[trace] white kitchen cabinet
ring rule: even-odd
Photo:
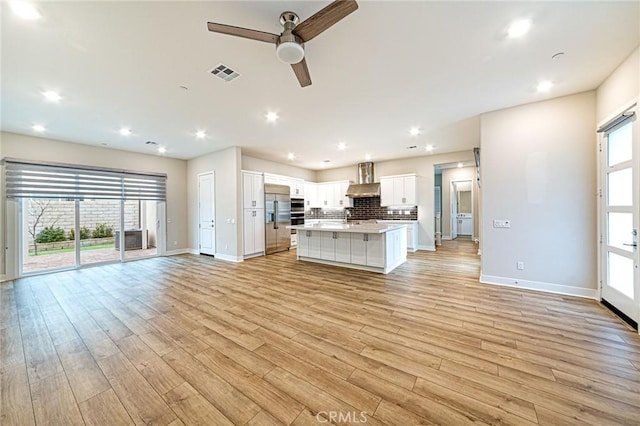
[[[243,189],[243,207],[247,209],[264,208],[264,179],[261,173],[242,171]]]
[[[308,231],[308,253],[309,257],[321,258],[321,232]]]
[[[353,207],[353,199],[348,197],[345,195],[347,191],[348,187],[350,183],[349,181],[342,181],[334,183],[334,197],[336,206],[341,207]]]
[[[305,210],[309,210],[311,208],[320,207],[317,194],[317,184],[308,182],[306,182],[304,186],[305,201],[304,206],[305,206]]]
[[[243,220],[243,238],[244,248],[243,252],[245,256],[250,256],[263,254],[265,250],[265,224],[264,209],[243,209],[244,213]]]
[[[304,180],[300,179],[296,179],[292,178],[290,181],[290,194],[291,198],[304,198],[305,194],[305,184]]]
[[[312,231],[302,230],[298,230],[296,236],[297,234],[297,256],[302,257],[309,257],[309,238],[308,234]]]
[[[380,177],[381,196],[381,206],[413,206],[417,205],[416,183],[417,179],[416,174],[411,174],[409,175],[390,176]]]
[[[402,224],[406,225],[407,251],[413,252],[417,251],[418,247],[418,222],[414,220],[405,220],[407,221],[399,220],[378,220],[377,223],[392,224]]]
[[[333,232],[322,232],[320,235],[320,258],[324,260],[334,261],[347,263],[351,263],[351,237],[349,233]]]
[[[338,182],[312,183],[305,183],[305,209],[314,208],[336,208],[353,207],[353,200],[345,196],[347,189],[349,185],[349,181],[336,181]]]
[[[385,243],[385,239],[382,234],[364,233],[351,233],[351,263],[375,267],[385,267],[385,254],[386,248]]]
[[[335,260],[338,262],[351,263],[351,235],[348,233],[340,232],[336,232],[335,239]]]

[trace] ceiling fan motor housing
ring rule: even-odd
[[[304,57],[304,46],[301,40],[296,36],[292,32],[299,21],[298,15],[293,12],[286,11],[280,15],[280,22],[285,28],[276,45],[276,53],[279,60],[287,64],[295,64],[300,62]]]

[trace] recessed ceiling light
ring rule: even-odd
[[[519,20],[512,23],[508,28],[507,33],[510,38],[517,38],[522,36],[526,34],[530,30],[531,26],[531,21],[528,19],[522,19],[524,20]]]
[[[11,1],[10,6],[14,14],[19,17],[26,20],[35,20],[40,18],[41,16],[40,14],[34,5],[28,2],[22,1]]]
[[[43,126],[38,124],[32,126],[33,131],[38,132],[40,133],[45,131],[47,129]]]
[[[162,146],[158,147],[158,151],[161,155],[162,154],[166,153],[166,148]]]
[[[370,161],[372,159],[372,155],[370,154],[366,154],[365,156],[365,160]]]
[[[197,131],[195,135],[197,139],[204,139],[206,136],[206,132],[201,130],[199,131]]]
[[[287,156],[288,160],[294,160],[296,158],[295,154],[290,152]]]
[[[432,152],[434,150],[434,146],[432,145],[427,145],[425,148],[427,152]]]
[[[419,127],[412,127],[409,131],[410,135],[412,136],[416,136],[422,133]]]
[[[275,122],[277,121],[279,117],[277,113],[273,112],[268,112],[265,117],[268,122]]]
[[[460,161],[457,165],[458,168],[462,168],[463,167],[463,163],[461,162]]]
[[[537,91],[540,92],[546,92],[550,90],[553,86],[553,82],[549,81],[542,81],[538,83],[537,87]]]
[[[127,136],[131,134],[131,130],[127,128],[121,128],[119,131],[120,135],[125,136]]]
[[[342,150],[341,151],[345,150],[347,146],[346,143],[342,142],[339,142],[337,146],[338,150]]]
[[[45,97],[46,100],[53,102],[59,102],[62,98],[60,94],[54,91],[46,91],[41,94]]]

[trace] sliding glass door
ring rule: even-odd
[[[114,200],[91,199],[79,201],[79,263],[83,265],[106,262],[121,261],[121,256],[118,243],[118,238],[121,227],[121,200]]]

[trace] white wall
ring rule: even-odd
[[[597,90],[597,123],[604,121],[612,115],[616,115],[622,112],[620,109],[626,107],[629,102],[640,97],[640,46],[600,85]]]
[[[310,182],[316,182],[316,172],[312,170],[297,167],[292,165],[284,164],[252,157],[246,155],[242,155],[242,170],[246,170],[274,174],[296,178],[303,179]]]
[[[434,213],[434,164],[474,161],[473,151],[462,151],[438,155],[430,155],[397,160],[375,162],[374,178],[377,182],[381,176],[386,176],[413,173],[417,174],[418,210],[419,234],[419,249],[435,250],[434,236],[435,232]],[[355,165],[346,167],[319,171],[317,173],[318,182],[325,182],[341,180],[357,181],[357,167]]]
[[[473,238],[477,238],[479,226],[479,206],[477,202],[478,196],[477,175],[475,167],[467,167],[442,169],[442,184],[441,188],[442,194],[442,235],[444,239],[451,239],[451,181],[470,180],[473,186],[472,194],[473,198]]]
[[[187,229],[187,198],[184,190],[186,185],[186,161],[161,157],[156,155],[149,155],[72,143],[5,132],[0,133],[2,149],[2,157],[14,158],[37,161],[45,161],[101,167],[116,168],[137,171],[167,173],[166,227],[167,243],[166,247],[168,251],[188,248]],[[7,261],[14,258],[13,253],[7,252]],[[18,248],[10,246],[11,250]]]
[[[216,257],[225,260],[240,261],[242,256],[241,173],[241,150],[237,146],[209,154],[187,161],[187,178],[186,189],[189,215],[188,226],[188,245],[194,250],[198,251],[198,174],[210,171],[214,172],[215,185]]]
[[[583,93],[488,113],[481,115],[482,254],[482,281],[500,284],[521,286],[594,297],[596,289],[596,179],[595,91]],[[511,229],[497,229],[492,226],[493,219],[507,219],[511,221]],[[525,261],[525,271],[516,270],[516,261]]]

